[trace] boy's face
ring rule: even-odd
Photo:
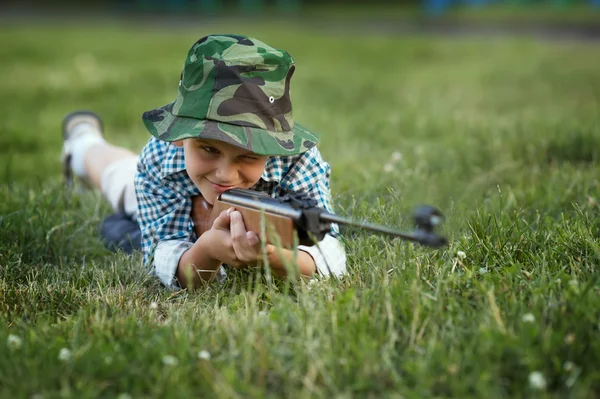
[[[187,139],[173,142],[176,146],[183,146],[187,173],[208,203],[213,204],[217,198],[223,191],[233,188],[249,188],[255,185],[263,173],[268,156],[257,154],[221,141],[209,139]]]

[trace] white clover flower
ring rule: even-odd
[[[393,172],[394,168],[393,164],[390,163],[386,163],[383,168],[384,172],[389,173]]]
[[[169,355],[164,355],[162,359],[163,364],[166,366],[175,366],[178,364],[178,360],[175,356]]]
[[[153,309],[154,310],[158,308],[158,304],[157,303],[153,301],[152,303],[151,301],[150,308],[151,309]]]
[[[466,253],[463,251],[457,251],[457,253],[456,254],[459,259],[465,259],[466,257]]]
[[[313,278],[309,280],[307,284],[307,290],[311,291],[310,290],[315,287],[319,284],[320,280],[316,278]]]
[[[479,273],[481,274],[485,274],[489,272],[488,271],[487,269],[482,267],[482,268],[479,269]]]
[[[65,362],[71,359],[72,355],[71,351],[67,348],[62,348],[59,352],[58,359],[61,361]]]
[[[569,361],[568,361],[563,364],[563,369],[568,372],[572,371],[575,367],[575,364],[573,362]]]
[[[200,350],[197,355],[199,359],[203,360],[207,360],[207,361],[211,359],[211,353],[205,350]]]
[[[535,321],[535,316],[531,313],[527,313],[522,316],[522,322],[529,323],[534,323]]]
[[[546,380],[543,374],[544,373],[538,372],[540,371],[535,371],[529,374],[529,384],[531,388],[538,390],[545,390],[547,385]]]
[[[18,336],[11,334],[7,336],[7,346],[11,349],[16,350],[14,349],[19,349],[22,345],[22,339]]]
[[[576,338],[575,334],[571,333],[570,333],[565,336],[564,341],[567,345],[571,345],[575,342]]]
[[[398,151],[396,151],[392,153],[392,158],[391,156],[392,162],[397,162],[401,160],[402,158],[402,153]]]

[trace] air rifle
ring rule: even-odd
[[[241,213],[247,230],[259,233],[264,219],[266,226],[272,226],[279,237],[279,242],[275,242],[267,236],[269,243],[278,244],[287,248],[292,248],[294,244],[294,232],[297,232],[299,244],[310,246],[323,239],[324,235],[331,232],[331,223],[363,229],[414,242],[431,247],[441,247],[447,245],[447,239],[435,232],[435,228],[443,222],[443,216],[439,210],[430,206],[420,206],[412,215],[417,228],[412,232],[402,232],[388,227],[367,223],[352,221],[329,212],[317,206],[318,202],[304,193],[290,193],[280,197],[274,198],[265,193],[247,189],[234,188],[223,192],[215,202],[213,209],[211,213],[216,216],[222,211],[232,207]]]

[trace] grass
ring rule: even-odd
[[[598,359],[600,228],[599,135],[600,52],[596,43],[538,41],[514,38],[456,39],[364,35],[338,36],[276,22],[269,24],[207,25],[174,29],[144,25],[17,25],[0,27],[0,101],[3,110],[0,130],[0,397],[185,397],[194,396],[223,397],[595,397],[600,390]],[[110,211],[96,194],[83,191],[65,192],[59,179],[60,122],[66,112],[79,108],[93,109],[103,116],[109,140],[138,151],[148,137],[139,120],[142,112],[172,101],[185,53],[192,42],[211,31],[248,33],[290,51],[299,66],[292,85],[296,119],[322,133],[321,151],[333,167],[332,186],[338,214],[408,228],[410,211],[417,203],[431,203],[446,212],[449,248],[434,251],[358,231],[345,232],[349,274],[337,282],[268,284],[260,272],[232,272],[226,283],[191,292],[170,293],[140,268],[140,257],[107,253],[97,236],[98,224]]]

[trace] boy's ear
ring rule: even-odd
[[[176,140],[178,141],[173,141],[172,144],[178,147],[182,147],[183,145],[183,140]]]

